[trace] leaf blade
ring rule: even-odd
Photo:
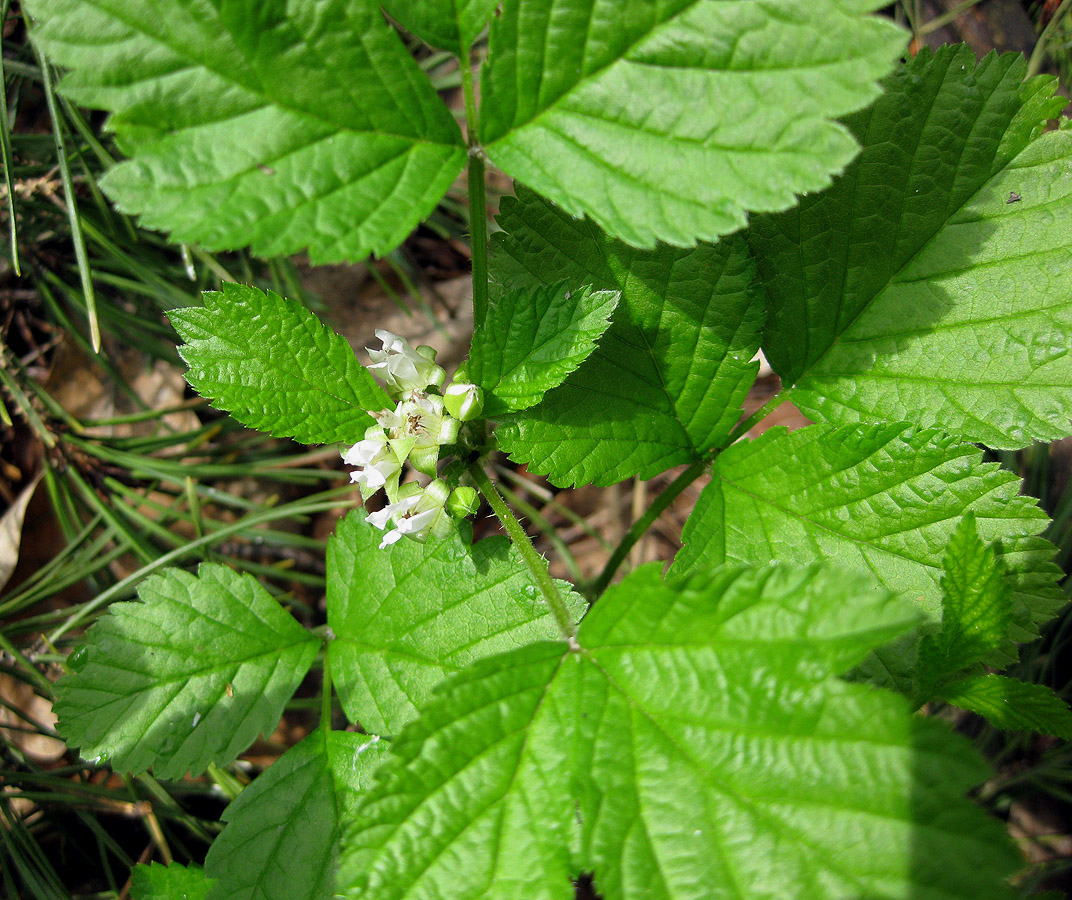
[[[1072,336],[1072,298],[1061,274],[1068,240],[1060,213],[1072,203],[1072,134],[1066,129],[1042,135],[1048,118],[1057,116],[1063,104],[1046,78],[1021,86],[1025,66],[1019,55],[990,56],[977,65],[967,48],[944,48],[932,56],[928,50],[886,80],[886,91],[874,107],[847,122],[865,146],[859,158],[823,194],[803,198],[798,210],[783,215],[754,217],[749,236],[771,309],[764,346],[775,369],[792,388],[789,397],[811,418],[836,424],[879,419],[913,421],[996,447],[1020,447],[1034,439],[1049,440],[1067,435],[1072,408],[1067,399],[1072,369],[1067,347]]]
[[[452,117],[374,4],[358,0],[332,0],[324,5],[228,0],[194,9],[183,3],[113,3],[108,0],[51,0],[30,4],[38,23],[34,36],[55,60],[72,70],[60,88],[78,103],[114,112],[110,122],[130,159],[113,169],[102,183],[123,211],[139,215],[143,226],[170,232],[172,241],[198,243],[210,250],[250,247],[263,256],[292,254],[308,248],[314,262],[353,260],[390,251],[432,210],[464,164],[464,145]]]
[[[572,291],[560,286],[541,286],[526,292],[496,291],[489,305],[485,322],[474,331],[468,366],[469,378],[485,391],[485,414],[490,417],[527,408],[538,403],[547,392],[556,387],[592,353],[600,336],[606,331],[619,296],[611,291],[593,291],[587,287]]]
[[[736,6],[690,0],[653,4],[635,0],[578,0],[568,3],[540,0],[534,3],[508,3],[492,25],[489,62],[482,74],[481,141],[497,166],[576,216],[588,215],[609,233],[636,247],[653,247],[657,240],[684,247],[731,232],[745,224],[745,210],[780,209],[792,204],[794,192],[819,188],[856,153],[849,134],[828,119],[861,107],[875,96],[874,81],[886,72],[904,44],[903,34],[867,13],[879,3],[798,2]],[[767,143],[756,135],[781,135]]]
[[[86,663],[58,682],[56,709],[64,737],[84,754],[108,758],[116,769],[138,773],[152,766],[159,777],[175,779],[187,771],[200,772],[210,764],[227,765],[261,733],[270,733],[317,653],[319,640],[295,621],[251,576],[239,574],[219,564],[203,563],[197,575],[173,568],[147,578],[139,588],[140,601],[115,604],[88,632]]]
[[[421,544],[407,540],[379,549],[381,533],[366,523],[359,512],[344,518],[328,546],[328,622],[335,637],[327,649],[336,688],[346,714],[373,733],[395,734],[413,717],[441,680],[485,656],[536,641],[562,638],[554,620],[538,595],[526,566],[504,538],[486,538],[470,546],[459,534]],[[575,593],[566,592],[572,611],[579,618],[584,603]]]
[[[497,430],[502,446],[511,456],[560,486],[590,482],[607,485],[634,475],[646,479],[677,464],[690,462],[725,439],[740,416],[740,406],[759,368],[752,359],[758,347],[763,314],[761,299],[752,287],[753,265],[742,242],[733,239],[684,251],[660,245],[655,251],[639,251],[604,235],[590,220],[577,221],[525,189],[518,189],[517,201],[503,203],[499,220],[506,233],[493,242],[492,273],[504,286],[523,289],[534,282],[548,285],[566,283],[569,289],[589,284],[595,289],[621,292],[611,324],[586,362],[540,402]]]
[[[317,731],[283,753],[227,807],[222,818],[227,825],[208,850],[205,872],[216,881],[207,900],[325,900],[333,895],[337,844],[345,816],[352,811],[357,796],[372,782],[371,773],[384,753],[385,745],[364,734]]]
[[[185,378],[197,391],[244,424],[280,437],[291,437],[302,443],[355,442],[374,421],[367,413],[394,407],[386,392],[358,361],[346,340],[323,325],[312,312],[286,298],[245,285],[224,282],[220,292],[204,292],[205,306],[172,310],[168,317],[185,342],[178,350],[189,368]]]
[[[429,900],[448,889],[460,900],[567,896],[571,877],[595,871],[595,890],[610,900],[634,897],[673,900],[743,897],[743,882],[758,896],[892,896],[931,891],[944,897],[1010,896],[1001,882],[1018,862],[999,825],[972,808],[962,793],[987,774],[985,767],[941,723],[912,717],[901,698],[833,677],[840,666],[911,624],[913,613],[852,577],[816,570],[729,567],[677,590],[646,566],[606,593],[580,628],[578,653],[539,643],[482,661],[454,678],[400,738],[345,845],[339,885],[345,897]],[[768,643],[753,626],[775,614],[777,631]],[[930,865],[913,864],[913,845],[927,839]],[[913,791],[916,776],[929,790]]]
[[[727,448],[713,464],[711,480],[682,532],[685,545],[670,571],[678,575],[730,561],[761,563],[777,559],[805,564],[817,558],[870,574],[895,593],[913,601],[931,623],[940,617],[942,556],[961,516],[972,509],[985,541],[1002,540],[1001,556],[1010,575],[1016,609],[1010,638],[1026,641],[1061,605],[1052,545],[1040,536],[1047,519],[1035,502],[1018,494],[1018,478],[982,461],[978,449],[935,431],[916,431],[901,424],[874,426],[811,426],[789,433],[775,429],[755,441]],[[889,670],[883,677],[907,684],[913,655],[911,646],[883,649],[881,658]]]
[[[1015,731],[1030,731],[1068,739],[1072,738],[1072,713],[1065,702],[1048,686],[1026,682],[995,674],[967,676],[938,690],[938,697],[944,701],[982,716],[999,729]]]

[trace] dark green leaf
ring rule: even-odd
[[[994,674],[967,677],[947,685],[938,691],[939,699],[982,716],[999,729],[1018,731],[1030,731],[1072,740],[1072,713],[1064,701],[1045,685],[1030,683]]]
[[[329,644],[329,659],[336,688],[347,715],[375,733],[394,734],[409,721],[443,678],[482,657],[536,641],[559,637],[559,631],[518,552],[503,537],[486,538],[471,546],[456,533],[443,540],[432,538],[422,544],[406,539],[379,550],[382,533],[365,522],[362,514],[355,512],[342,521],[328,546],[328,622],[336,638]],[[578,618],[584,605],[580,597],[567,591],[568,600]]]
[[[364,734],[316,731],[282,755],[229,805],[222,818],[228,824],[210,847],[205,869],[216,881],[208,900],[325,900],[333,896],[337,845],[343,823],[351,818],[358,798],[371,782],[371,773],[383,756],[386,744]]]
[[[320,641],[295,621],[252,577],[216,564],[203,563],[196,574],[170,568],[146,579],[139,587],[140,602],[116,603],[87,633],[87,658],[79,670],[58,681],[56,709],[62,735],[86,757],[108,759],[117,771],[141,772],[152,765],[158,777],[177,778],[187,771],[198,773],[211,763],[228,764],[261,733],[272,733],[284,707],[316,656]]]
[[[1011,895],[1003,881],[1019,861],[998,823],[972,807],[962,793],[986,777],[986,766],[940,722],[912,716],[901,697],[835,677],[870,650],[911,626],[913,613],[855,575],[817,570],[726,568],[675,587],[661,582],[656,565],[640,569],[604,595],[581,625],[575,652],[553,643],[536,644],[477,663],[445,684],[442,692],[399,737],[346,840],[338,883],[345,897],[384,900],[564,900],[581,872],[594,872],[595,890],[608,900],[718,900],[743,897],[827,900],[862,897],[1004,898]]]
[[[610,291],[593,291],[586,287],[570,289],[563,285],[534,287],[527,290],[494,290],[485,322],[475,330],[468,368],[469,379],[484,389],[486,396],[484,413],[491,417],[533,406],[549,390],[561,384],[595,349],[596,343],[610,323],[610,317],[618,301],[618,294]]]
[[[875,80],[888,72],[906,37],[888,21],[865,15],[882,4],[874,0],[762,0],[746,4],[698,0],[516,0],[506,3],[491,28],[490,57],[483,70],[480,138],[493,162],[573,215],[587,214],[609,233],[635,246],[653,247],[658,239],[684,247],[734,231],[745,224],[747,210],[781,210],[793,204],[795,193],[820,188],[857,153],[848,131],[829,119],[862,107],[877,95]]]
[[[382,4],[390,14],[408,30],[417,35],[430,44],[450,51],[460,56],[468,49],[481,32],[498,4],[498,0],[390,0]]]
[[[280,437],[291,437],[303,443],[357,442],[374,420],[367,413],[395,406],[367,369],[360,364],[346,340],[323,325],[315,315],[296,302],[244,285],[224,282],[221,292],[204,292],[205,306],[171,310],[168,317],[186,343],[178,349],[190,368],[185,378],[197,391],[244,424]]]
[[[940,631],[921,640],[919,651],[919,679],[927,691],[945,677],[981,661],[998,649],[1008,649],[1015,657],[1015,648],[1006,648],[1013,612],[1013,597],[1005,576],[1004,568],[993,547],[985,544],[979,539],[974,516],[970,514],[962,519],[952,536],[943,558],[943,574],[941,580],[942,610]]]
[[[38,22],[34,37],[55,61],[71,70],[60,89],[79,104],[113,111],[110,125],[131,160],[114,168],[102,183],[123,211],[140,215],[143,226],[169,231],[174,241],[195,242],[210,250],[247,247],[264,256],[293,254],[307,247],[314,262],[354,260],[392,250],[435,206],[464,165],[465,149],[457,124],[375,4],[369,0],[216,0],[194,4],[183,0],[37,0],[26,5]]]
[[[166,866],[160,863],[155,862],[148,865],[142,864],[135,866],[131,874],[131,900],[205,900],[213,883],[211,879],[206,877],[201,867],[193,864],[186,866],[173,862]]]
[[[797,208],[782,215],[754,217],[749,235],[771,308],[764,348],[773,366],[792,390],[789,397],[810,417],[835,423],[900,419],[937,427],[992,446],[1013,447],[1068,435],[1072,404],[1072,287],[1067,249],[1072,240],[1072,130],[1040,134],[1067,101],[1054,94],[1055,80],[1046,77],[1022,85],[1025,67],[1022,55],[990,56],[977,65],[970,49],[945,47],[934,56],[926,50],[887,80],[885,94],[871,107],[846,122],[864,146],[862,154],[827,192],[803,198]]]
[[[1009,637],[1023,641],[1037,634],[1036,624],[1049,618],[1065,601],[1055,582],[1060,572],[1051,561],[1055,548],[1039,535],[1048,521],[1034,500],[1019,495],[1019,478],[993,464],[984,464],[977,448],[937,432],[917,432],[897,424],[879,426],[813,426],[790,433],[775,428],[756,440],[727,448],[714,463],[711,483],[705,488],[683,531],[685,546],[675,561],[672,572],[682,574],[732,561],[760,563],[776,560],[809,563],[820,558],[868,573],[895,593],[915,603],[935,625],[941,617],[940,581],[944,554],[964,513],[973,512],[983,541],[1000,541],[1000,554],[1013,589],[1014,615]],[[914,647],[884,648],[881,657],[894,681],[904,686],[913,662]]]
[[[565,285],[571,292],[585,285],[622,294],[611,325],[586,363],[536,405],[497,431],[502,446],[517,460],[559,485],[590,482],[609,484],[636,475],[646,479],[679,463],[686,463],[725,440],[740,416],[740,406],[759,368],[752,359],[758,347],[763,313],[761,300],[753,286],[754,268],[742,241],[733,239],[685,251],[664,246],[641,252],[606,236],[592,222],[575,220],[523,188],[515,201],[504,200],[499,221],[506,233],[494,242],[493,274],[510,289],[524,290],[530,284]]]

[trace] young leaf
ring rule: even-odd
[[[406,28],[433,46],[448,50],[460,56],[469,48],[480,34],[498,4],[498,0],[391,0],[382,4],[392,16]]]
[[[747,210],[778,210],[793,204],[795,193],[820,188],[857,153],[857,146],[843,126],[829,120],[866,105],[878,93],[875,81],[887,72],[904,45],[904,34],[887,21],[865,15],[882,4],[874,0],[783,0],[742,4],[692,0],[652,3],[647,0],[517,0],[504,4],[502,15],[492,23],[489,59],[482,72],[481,142],[497,166],[576,216],[587,214],[609,233],[634,246],[651,247],[659,240],[684,247],[734,231],[745,224]]]
[[[336,855],[342,824],[352,818],[358,797],[370,785],[372,771],[384,755],[386,743],[362,734],[318,730],[282,755],[228,806],[222,817],[227,825],[211,846],[205,862],[207,873],[217,881],[207,900],[326,900],[334,895]]]
[[[912,717],[903,699],[835,676],[913,623],[912,612],[856,576],[824,571],[729,567],[675,587],[661,582],[656,567],[647,566],[607,592],[580,626],[577,653],[554,644],[536,644],[482,661],[456,676],[401,735],[361,808],[344,847],[338,888],[348,899],[562,900],[581,872],[594,872],[596,892],[608,900],[717,900],[747,896],[841,900],[848,897],[1008,898],[1003,880],[1019,861],[997,823],[970,806],[962,793],[986,777],[985,765],[939,721]]]
[[[456,672],[477,659],[535,641],[561,636],[517,551],[503,538],[491,537],[470,545],[456,533],[443,540],[401,541],[379,550],[380,532],[368,525],[360,512],[343,519],[328,545],[327,605],[328,622],[335,636],[327,651],[335,686],[346,714],[372,733],[396,734],[414,715],[444,676]],[[575,593],[566,594],[578,618],[585,605]]]
[[[970,513],[963,518],[952,536],[943,558],[941,627],[937,633],[923,637],[919,649],[918,678],[925,691],[929,690],[943,678],[977,663],[1006,645],[1013,612],[1013,598],[1005,577],[1004,568],[993,547],[985,544],[979,539],[974,516]]]
[[[170,568],[146,579],[139,587],[140,602],[115,603],[87,632],[86,658],[73,665],[74,672],[58,681],[56,707],[62,732],[70,745],[80,747],[82,755],[109,759],[116,770],[140,773],[152,765],[158,777],[177,778],[187,771],[198,773],[211,763],[228,764],[261,733],[271,734],[287,702],[315,658],[320,641],[295,621],[252,577],[212,563],[203,563],[196,574]]]
[[[1072,713],[1064,701],[1045,685],[1025,682],[995,674],[968,676],[941,688],[937,693],[939,699],[982,716],[997,728],[1005,730],[1026,731],[1072,739]]]
[[[740,417],[740,406],[759,368],[752,360],[758,347],[763,314],[762,302],[753,286],[754,266],[742,241],[732,239],[687,250],[661,246],[652,251],[638,251],[606,236],[592,222],[575,220],[531,192],[519,188],[517,200],[504,199],[499,220],[507,235],[496,237],[491,266],[496,277],[511,289],[524,290],[533,283],[567,286],[571,291],[585,285],[621,293],[612,323],[587,361],[539,403],[496,431],[502,446],[512,457],[561,486],[578,483],[609,484],[636,475],[646,479],[677,464],[690,462],[724,440]]]
[[[1036,626],[1064,604],[1051,544],[1039,535],[1048,520],[1033,500],[1019,495],[1019,479],[994,464],[983,464],[978,449],[937,432],[915,431],[900,424],[876,426],[812,426],[790,433],[775,428],[757,440],[727,448],[712,465],[712,481],[704,490],[682,533],[685,544],[671,570],[678,575],[730,561],[761,563],[773,560],[807,563],[820,558],[868,573],[893,592],[917,604],[931,623],[940,620],[942,557],[966,511],[973,511],[983,540],[1001,542],[999,553],[1008,572],[1015,606],[1010,638],[1024,641],[1037,634]],[[897,683],[907,678],[914,653],[906,646],[882,649],[880,657]]]
[[[590,355],[610,322],[610,317],[618,301],[618,293],[609,291],[593,291],[586,287],[572,289],[561,284],[539,286],[525,290],[498,290],[494,292],[485,321],[475,330],[468,367],[469,379],[484,389],[486,395],[484,413],[490,417],[532,406],[549,390],[556,387]]]
[[[131,887],[130,894],[133,900],[205,900],[213,883],[205,874],[201,867],[193,864],[186,866],[173,862],[167,865],[155,862],[149,865],[143,864],[135,866],[131,873]]]
[[[1001,448],[1066,436],[1072,409],[1072,281],[1067,277],[1068,247],[1072,239],[1072,130],[1040,133],[1065,104],[1051,78],[1022,83],[1026,65],[1021,55],[989,56],[977,65],[971,51],[964,46],[923,52],[885,82],[885,92],[872,107],[846,121],[865,149],[828,191],[803,198],[797,208],[782,215],[754,217],[748,237],[768,296],[770,313],[764,345],[773,367],[792,388],[791,399],[810,417],[834,423],[905,419]]]
[[[291,437],[305,444],[357,441],[374,421],[367,413],[395,406],[365,367],[360,364],[346,340],[323,325],[313,313],[294,301],[246,285],[224,283],[220,292],[204,292],[204,306],[170,310],[169,319],[185,343],[178,350],[190,368],[185,378],[197,391],[244,424],[279,437]]]
[[[226,0],[192,5],[184,0],[39,0],[26,4],[38,23],[33,36],[55,62],[72,70],[60,87],[74,102],[114,112],[110,124],[131,161],[119,164],[104,180],[105,189],[123,211],[140,215],[143,226],[171,232],[172,241],[197,242],[209,250],[247,247],[264,256],[293,254],[307,247],[314,262],[354,260],[391,250],[431,211],[464,165],[465,149],[457,124],[375,4],[366,0],[323,0],[314,4],[276,0]]]

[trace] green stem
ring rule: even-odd
[[[330,659],[325,643],[322,678],[321,710],[320,727],[327,731],[331,731],[332,709],[332,682],[330,664]]]
[[[469,152],[468,159],[468,189],[473,282],[474,321],[479,325],[484,320],[488,299],[487,209],[484,153],[478,142],[478,123],[470,47],[464,47],[461,60],[463,89]]]
[[[1046,49],[1052,35],[1072,6],[1072,0],[1063,0],[1042,32],[1030,57],[1025,77],[1025,81],[1037,75],[1041,68],[1046,54]]]
[[[574,645],[576,631],[569,611],[562,596],[550,575],[544,558],[538,553],[524,529],[486,473],[477,463],[468,468],[478,489],[490,505],[529,569],[555,619],[562,634],[570,643]]]
[[[653,502],[646,512],[634,522],[630,529],[614,550],[599,576],[586,593],[591,597],[598,597],[609,585],[615,573],[636,543],[680,493],[698,477],[722,450],[738,440],[770,413],[785,401],[784,391],[780,391],[766,403],[738,424],[719,448],[707,453],[678,476]]]
[[[680,495],[685,488],[701,475],[710,460],[705,456],[692,464],[662,491],[641,517],[637,519],[615,549],[599,576],[589,590],[590,596],[597,597],[607,588],[616,571],[624,561],[633,547],[671,503]]]

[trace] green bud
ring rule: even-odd
[[[468,421],[478,418],[483,410],[484,401],[482,388],[474,384],[455,381],[444,392],[443,399],[446,410],[452,416],[461,421]]]
[[[422,473],[433,477],[437,474],[436,469],[439,457],[439,445],[434,445],[430,446],[414,448],[410,451],[408,459],[413,468]]]
[[[447,502],[446,507],[449,514],[456,518],[462,518],[476,513],[479,507],[480,499],[476,490],[472,487],[463,485],[454,489]]]

